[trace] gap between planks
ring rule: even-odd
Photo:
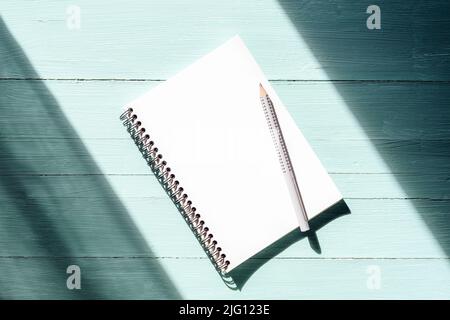
[[[308,79],[269,79],[270,82],[279,83],[347,83],[351,84],[358,83],[402,83],[409,84],[413,83],[422,84],[450,84],[450,80],[425,80],[391,79],[350,79],[348,80],[338,79],[316,80]],[[18,77],[0,77],[0,81],[53,81],[94,82],[96,81],[101,82],[163,82],[168,79],[135,78],[49,78],[27,77],[22,78]]]
[[[199,256],[186,257],[178,256],[139,256],[39,256],[11,255],[9,256],[0,256],[0,259],[66,259],[70,258],[85,259],[140,259],[165,260],[209,260],[209,257]],[[450,257],[291,257],[287,257],[259,258],[249,258],[249,260],[319,260],[340,260],[344,261],[359,260],[357,261],[366,260],[450,260]]]

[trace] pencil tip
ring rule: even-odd
[[[263,97],[267,95],[267,94],[261,83],[259,84],[260,90],[260,97]]]

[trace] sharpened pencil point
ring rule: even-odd
[[[265,97],[267,94],[261,83],[260,84],[260,97]]]

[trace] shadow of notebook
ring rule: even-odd
[[[259,98],[259,84],[262,84],[273,101],[297,178],[308,216],[309,221],[340,201],[342,197],[340,193],[246,47],[240,38],[236,36],[173,77],[127,105],[124,113],[125,121],[156,175],[179,208],[183,216],[193,230],[218,270],[223,274],[228,274],[247,260],[298,228],[298,223],[281,169],[276,149],[271,136]]]

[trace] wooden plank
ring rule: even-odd
[[[11,175],[2,177],[4,181],[3,185],[5,189],[12,189],[18,180],[30,190],[25,194],[18,194],[14,196],[20,197],[24,196],[28,199],[47,198],[103,198],[103,194],[92,192],[95,186],[107,182],[116,193],[117,197],[122,199],[147,198],[158,198],[165,197],[165,194],[151,172],[147,174],[135,174],[125,175],[117,174],[105,175],[101,174],[95,175],[47,175],[43,174],[27,175]],[[369,174],[349,173],[335,174],[330,175],[346,199],[415,200],[450,200],[446,187],[448,181],[447,177],[441,175],[399,174]],[[43,185],[53,186],[52,193],[41,187]],[[408,192],[404,191],[403,185],[412,185]]]
[[[448,177],[449,153],[448,141],[449,130],[446,124],[450,119],[446,102],[448,97],[448,85],[438,84],[419,85],[415,84],[355,84],[339,83],[303,84],[284,82],[275,85],[298,124],[330,172],[365,173],[402,173],[443,174]],[[0,87],[5,94],[1,97],[0,137],[4,149],[0,155],[0,170],[9,174],[42,173],[50,174],[131,173],[149,173],[117,118],[122,104],[143,92],[154,83],[118,82],[0,81]],[[352,93],[353,97],[347,101],[342,100],[339,92]],[[24,165],[8,167],[13,160]]]
[[[310,139],[356,139],[425,140],[450,139],[450,130],[448,124],[450,120],[450,111],[447,106],[450,98],[450,84],[434,83],[420,83],[302,82],[277,81],[272,83],[306,137]],[[122,106],[161,82],[107,81],[4,81],[0,82],[2,118],[0,117],[0,137],[82,138],[86,139],[123,138],[123,131],[119,124],[118,119]],[[46,126],[38,125],[47,122]]]
[[[135,1],[132,6],[118,1],[76,1],[81,11],[81,29],[67,28],[69,2],[40,2],[9,0],[2,2],[2,18],[10,31],[2,29],[1,60],[10,62],[1,68],[1,77],[86,78],[136,78],[165,79],[222,43],[235,34],[241,35],[270,79],[356,79],[449,80],[449,38],[448,1],[411,3],[401,1],[378,1],[382,14],[382,30],[367,30],[367,4],[356,5],[342,1],[266,1],[263,7],[259,2],[231,0],[211,6],[208,0],[186,1]],[[12,43],[12,37],[19,43],[39,74],[22,66],[25,57]]]
[[[158,260],[154,259],[90,259],[73,257],[65,258],[0,258],[0,269],[2,273],[0,280],[1,290],[0,295],[1,299],[112,299],[121,297],[125,299],[181,299],[180,294]],[[66,272],[69,265],[78,265],[81,270],[81,290],[71,290],[67,289],[66,281],[69,276]]]
[[[33,197],[34,187],[1,188],[2,210],[0,229],[0,252],[2,256],[89,256],[93,257],[114,256],[188,257],[205,257],[204,253],[169,198],[156,192],[145,197],[118,198],[114,192],[101,183],[86,188],[90,196],[77,196],[77,191],[70,197],[63,196],[75,188],[69,182],[63,186],[41,183],[40,188],[49,194],[45,197]],[[307,239],[296,231],[277,243],[269,251],[261,253],[265,259],[274,256],[328,258],[342,257],[423,258],[448,257],[450,244],[448,220],[450,215],[450,201],[374,199],[346,199],[352,214],[338,217],[346,211],[337,208],[329,216],[333,221],[312,224],[321,226],[317,233],[318,241]],[[152,189],[152,184],[144,184],[141,188]],[[17,241],[18,234],[22,240]]]
[[[40,139],[32,140],[10,139],[1,141],[0,170],[1,174],[149,174],[150,170],[131,139],[127,137],[124,129],[124,139],[116,140],[89,140],[57,139]],[[449,153],[449,141],[419,141],[376,140],[372,141],[362,140],[309,140],[327,170],[332,173],[425,173],[442,174],[447,178],[450,171]],[[176,171],[176,159],[166,159],[171,167]],[[382,150],[381,156],[377,150]]]
[[[288,297],[300,299],[312,299],[316,298],[337,299],[448,299],[450,295],[448,283],[450,279],[448,260],[420,259],[405,260],[401,259],[386,260],[372,259],[327,260],[323,259],[277,259],[271,260],[259,268],[239,290],[231,290],[222,281],[206,259],[136,259],[124,258],[90,259],[74,257],[61,259],[40,259],[36,258],[18,259],[1,259],[1,298],[18,299],[87,299],[163,299],[168,298],[205,299],[279,299]],[[75,264],[81,267],[81,290],[67,290],[66,285],[66,267]],[[271,288],[271,290],[261,290],[261,288]]]

